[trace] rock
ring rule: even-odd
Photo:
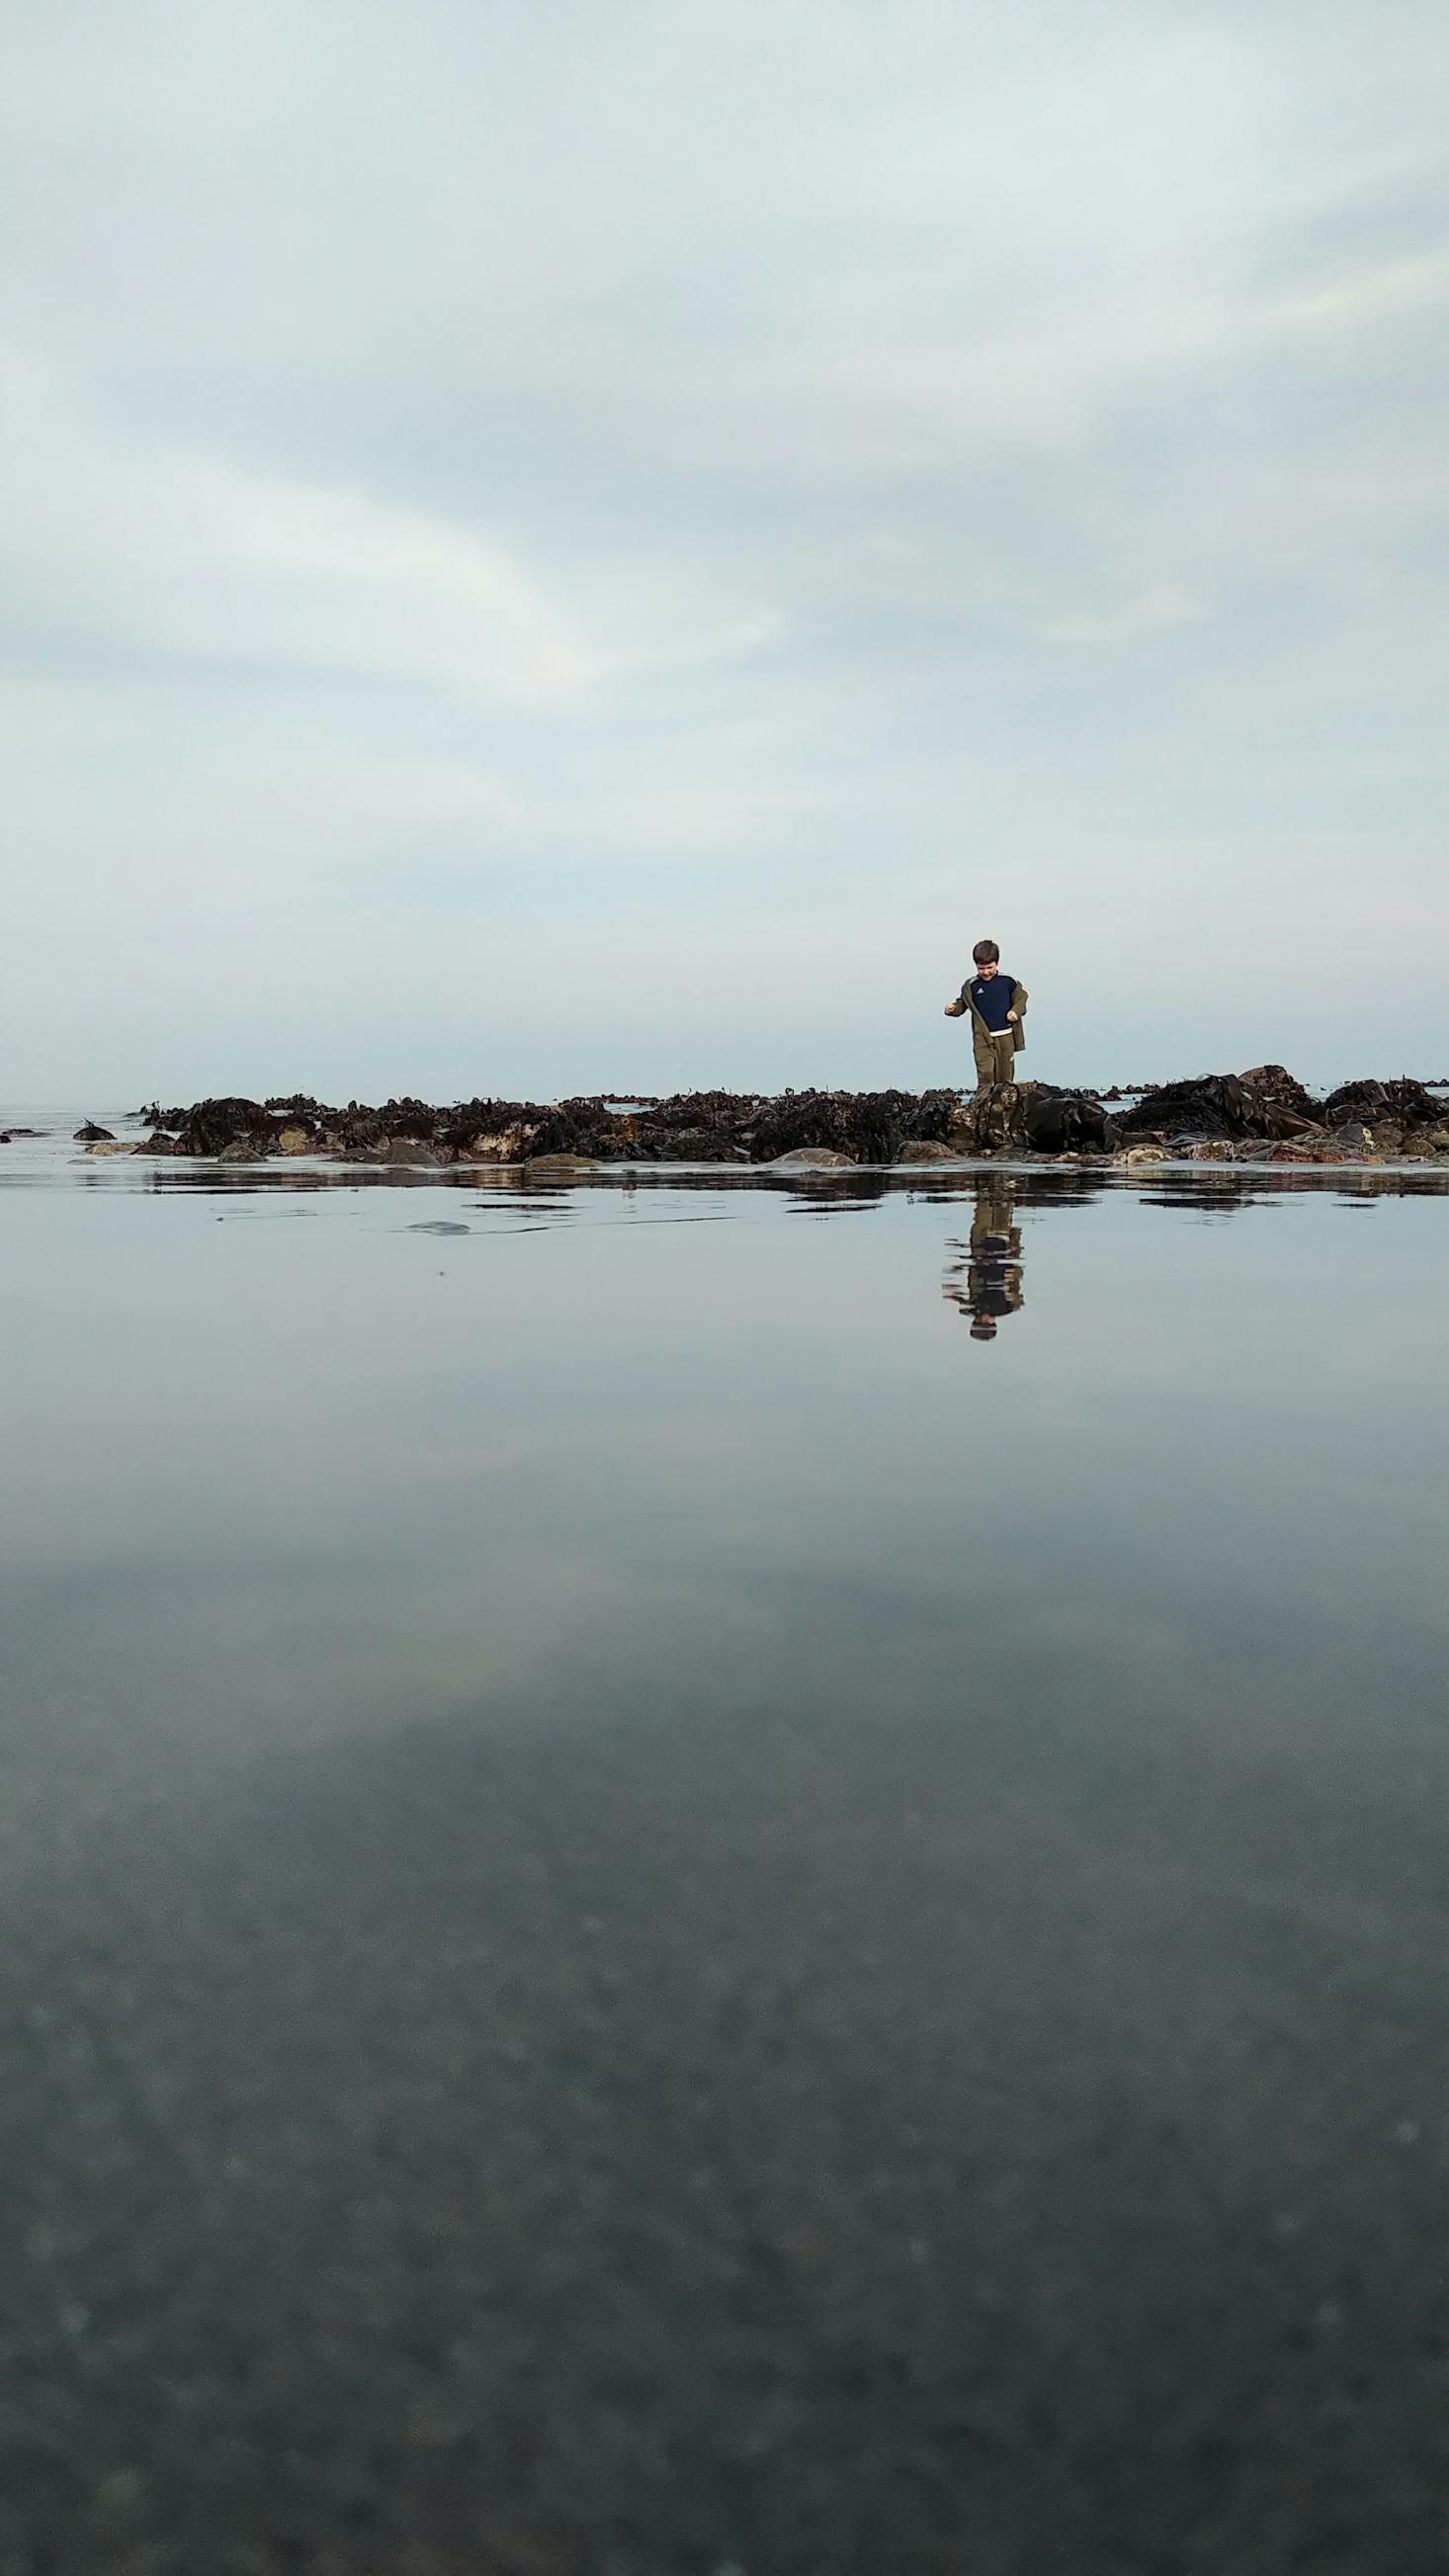
[[[257,1163],[266,1159],[264,1154],[244,1140],[239,1139],[224,1147],[216,1158],[220,1162],[228,1165]]]
[[[532,1179],[564,1178],[598,1169],[597,1163],[590,1157],[566,1153],[552,1153],[527,1157],[523,1166],[525,1176]]]
[[[1401,1151],[1408,1136],[1425,1136],[1435,1152],[1449,1151],[1449,1104],[1421,1083],[1364,1081],[1342,1085],[1322,1109],[1282,1065],[1251,1067],[1247,1075],[1211,1075],[1143,1090],[1114,1120],[1097,1094],[1028,1081],[1003,1084],[964,1100],[957,1091],[790,1091],[771,1098],[717,1091],[684,1093],[659,1101],[624,1092],[538,1104],[481,1097],[442,1108],[411,1099],[329,1108],[304,1095],[204,1100],[187,1109],[150,1108],[151,1152],[214,1158],[236,1145],[248,1159],[323,1153],[345,1161],[424,1171],[449,1164],[583,1171],[624,1162],[776,1165],[823,1169],[862,1166],[928,1168],[956,1156],[1061,1157],[1152,1144],[1184,1158],[1236,1160],[1251,1144],[1291,1141],[1326,1151]],[[88,1122],[79,1143],[114,1141]]]
[[[127,1155],[134,1151],[132,1147],[109,1136],[87,1143],[86,1150],[89,1155],[99,1156],[114,1155]]]
[[[769,1168],[776,1169],[808,1168],[812,1169],[858,1168],[853,1157],[822,1147],[801,1147],[772,1158]]]
[[[175,1150],[183,1154],[210,1159],[220,1157],[226,1147],[241,1143],[252,1149],[254,1155],[264,1155],[272,1146],[275,1134],[272,1119],[261,1103],[238,1096],[203,1100],[181,1116]]]
[[[89,1144],[115,1142],[113,1133],[88,1120],[74,1132],[72,1140]]]
[[[174,1140],[170,1136],[158,1131],[130,1148],[134,1155],[169,1156],[175,1152]]]
[[[1052,1153],[1105,1150],[1111,1141],[1110,1121],[1100,1101],[1093,1095],[1061,1091],[1038,1085],[1028,1086],[1019,1086],[1023,1104],[1022,1113],[1025,1138],[1035,1150]]]
[[[998,1152],[1011,1145],[1021,1149],[1026,1143],[1025,1122],[1026,1101],[1024,1087],[1009,1083],[996,1085],[959,1105],[949,1118],[948,1139],[958,1153],[969,1155]]]
[[[503,1163],[522,1160],[526,1154],[528,1138],[526,1131],[517,1124],[504,1129],[475,1134],[459,1152],[459,1161],[485,1163]]]
[[[1311,1122],[1317,1122],[1321,1114],[1317,1103],[1298,1080],[1281,1064],[1264,1064],[1246,1070],[1238,1078],[1243,1085],[1267,1100]]]
[[[408,1167],[427,1167],[440,1165],[446,1158],[429,1144],[414,1138],[396,1137],[389,1140],[384,1150],[384,1159],[390,1164]]]
[[[1245,1077],[1211,1075],[1151,1088],[1120,1118],[1120,1132],[1125,1136],[1164,1138],[1186,1132],[1201,1140],[1219,1137],[1285,1138],[1320,1132],[1318,1106],[1282,1067],[1257,1068],[1266,1081],[1261,1087]]]
[[[1170,1159],[1166,1147],[1154,1144],[1139,1144],[1117,1153],[1113,1158],[1114,1164],[1124,1167],[1132,1167],[1160,1163]]]
[[[1391,1081],[1357,1080],[1339,1086],[1324,1103],[1322,1114],[1328,1123],[1335,1126],[1349,1119],[1359,1119],[1373,1128],[1388,1120],[1403,1128],[1438,1125],[1443,1119],[1443,1107],[1425,1084],[1405,1077]]]

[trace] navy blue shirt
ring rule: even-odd
[[[987,979],[977,975],[968,987],[970,999],[990,1031],[1003,1034],[1007,1028],[1007,1014],[1013,1006],[1017,979],[999,970],[994,977]]]

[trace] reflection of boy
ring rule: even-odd
[[[998,945],[990,939],[979,941],[972,952],[977,974],[964,985],[957,999],[946,1007],[946,1015],[955,1017],[970,1012],[978,1092],[1014,1079],[1014,1056],[1025,1044],[1023,1021],[1028,999],[1025,986],[1000,970]]]
[[[1013,1223],[1014,1207],[1011,1191],[1000,1180],[990,1180],[979,1189],[964,1262],[953,1263],[944,1292],[970,1317],[971,1338],[985,1341],[995,1337],[1001,1317],[1019,1310],[1023,1303],[1022,1243],[1020,1229]],[[959,1276],[964,1269],[964,1286]]]

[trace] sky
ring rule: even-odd
[[[1321,1081],[1360,1071],[1449,1075],[1445,562],[1449,532],[1449,11],[1426,0],[343,0],[7,0],[0,67],[0,1097],[107,1100],[304,1089],[332,1099],[967,1081],[969,1040],[942,1012],[987,934],[1033,997],[1025,1069],[1060,1083],[1150,1079],[1279,1059]]]

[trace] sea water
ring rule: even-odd
[[[0,2450],[0,2567],[671,2570],[1425,2567],[1441,2563],[1443,2448],[1446,1191],[1436,1174],[1180,1172],[1137,1179],[1036,1166],[896,1174],[613,1171],[545,1189],[520,1177],[84,1158],[56,1113],[50,1136],[0,1149],[0,1693],[5,2301],[16,2398]]]

